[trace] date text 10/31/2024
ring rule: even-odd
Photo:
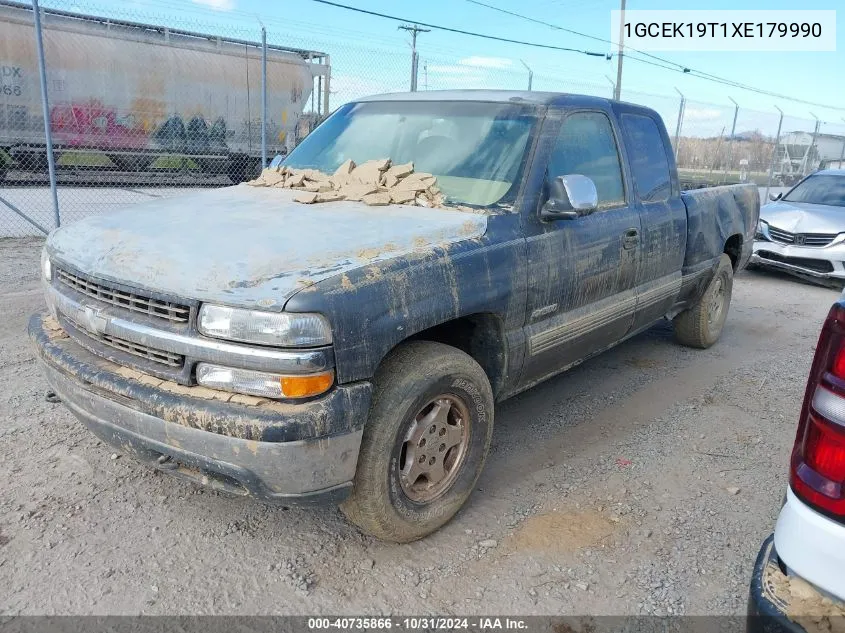
[[[395,628],[409,630],[475,630],[482,631],[505,630],[524,630],[528,628],[526,621],[518,618],[500,617],[478,617],[474,618],[452,617],[377,617],[373,618],[339,617],[337,618],[309,618],[307,624],[309,630],[387,630]]]

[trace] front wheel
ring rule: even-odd
[[[712,346],[720,337],[729,309],[732,293],[733,269],[731,261],[728,255],[722,254],[715,275],[703,294],[693,306],[676,316],[673,321],[676,340],[684,345],[703,349]]]
[[[385,359],[375,376],[373,401],[363,437],[352,494],[340,507],[345,515],[364,532],[381,539],[399,542],[409,542],[423,537],[438,529],[454,516],[470,495],[480,474],[489,448],[493,425],[493,395],[487,376],[475,360],[459,350],[440,343],[418,341],[403,345]]]

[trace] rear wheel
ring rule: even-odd
[[[733,271],[732,263],[728,255],[723,254],[720,259],[716,273],[704,293],[693,306],[676,316],[673,321],[676,340],[682,344],[692,347],[707,348],[713,345],[720,337],[729,309],[732,293]]]
[[[413,342],[400,347],[385,360],[375,377],[373,402],[365,428],[352,495],[340,506],[345,515],[363,531],[378,538],[398,542],[409,542],[430,534],[452,518],[470,495],[481,471],[489,448],[493,425],[493,396],[489,382],[482,368],[468,355],[447,345],[431,342]]]

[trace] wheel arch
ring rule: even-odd
[[[723,253],[728,255],[731,261],[734,272],[737,272],[741,260],[743,244],[743,236],[738,233],[729,236],[724,245]]]
[[[475,360],[482,367],[490,383],[495,398],[503,391],[507,369],[508,352],[504,324],[501,317],[493,313],[483,312],[458,317],[420,331],[397,343],[381,360],[379,364],[395,349],[411,341],[429,341],[442,343],[463,351]]]

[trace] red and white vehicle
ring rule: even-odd
[[[804,625],[819,617],[845,622],[845,294],[839,302],[832,307],[821,332],[806,389],[791,460],[788,492],[773,535],[764,544],[758,557],[751,585],[748,614],[752,616],[748,621],[750,630],[804,630]]]

